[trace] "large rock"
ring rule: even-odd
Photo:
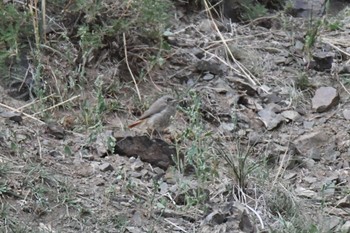
[[[271,130],[275,128],[281,124],[285,119],[281,114],[279,114],[281,108],[279,105],[275,104],[269,104],[263,109],[258,112],[260,119],[268,130]]]
[[[299,137],[295,140],[293,142],[293,146],[297,149],[298,153],[302,155],[315,160],[319,160],[321,159],[321,155],[324,154],[325,149],[324,146],[329,144],[330,135],[329,135],[324,131],[315,131],[317,132],[313,132],[306,134],[305,134]]]
[[[313,54],[314,64],[313,68],[318,71],[330,71],[332,67],[333,62],[335,55],[333,52],[326,52],[320,51]]]
[[[312,109],[317,112],[319,113],[327,111],[331,108],[335,106],[339,103],[339,95],[336,89],[332,87],[321,87],[316,90],[314,97],[312,99]]]
[[[144,136],[137,136],[133,137],[129,136],[124,138],[117,138],[117,140],[115,148],[115,152],[122,156],[135,157],[139,157],[143,162],[147,162],[153,165],[161,168],[166,170],[169,166],[175,164],[172,158],[176,158],[177,153],[175,147],[171,145],[160,139],[153,139],[153,140],[148,137]]]
[[[290,0],[290,6],[291,6],[288,10],[289,13],[296,17],[301,17],[308,18],[312,16],[321,16],[324,14],[325,8],[325,0]]]

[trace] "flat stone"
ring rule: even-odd
[[[317,180],[317,178],[315,177],[309,176],[307,176],[303,178],[304,181],[311,184],[316,182]]]
[[[162,169],[158,167],[154,167],[153,169],[154,173],[156,173],[158,175],[164,175],[165,173],[166,172]]]
[[[304,188],[299,186],[300,187],[298,187],[295,189],[296,195],[302,197],[313,198],[317,196],[317,193],[314,191]]]
[[[236,127],[237,126],[233,123],[222,122],[219,127],[220,130],[224,132],[229,132],[227,133],[233,132]]]
[[[303,125],[305,129],[310,129],[314,126],[315,122],[313,121],[305,121],[304,120]]]
[[[297,40],[296,39],[295,44],[294,46],[295,50],[300,51],[302,51],[304,47],[304,43],[299,40]]]
[[[282,116],[291,121],[295,121],[299,120],[301,116],[300,115],[298,112],[291,110],[286,110],[288,111],[283,111],[281,114]]]
[[[335,228],[341,224],[342,220],[343,219],[337,216],[327,216],[325,217],[324,218],[323,223],[325,228],[322,228],[326,231],[324,232],[336,232],[335,229]]]
[[[142,233],[145,232],[141,229],[137,227],[129,226],[126,227],[126,228],[128,232],[133,233]]]
[[[295,179],[297,177],[297,173],[293,172],[289,172],[291,173],[288,173],[284,175],[284,179],[289,180]]]
[[[162,182],[159,186],[160,191],[159,192],[160,194],[165,195],[169,190],[168,184],[166,182]]]
[[[143,168],[144,164],[139,158],[135,160],[131,165],[131,169],[134,171],[139,171]]]
[[[13,112],[0,112],[0,116],[4,118],[8,118],[8,119],[17,123],[21,123],[23,119],[22,116],[22,114],[21,113]]]
[[[317,112],[319,113],[327,111],[331,108],[335,106],[339,103],[339,95],[336,89],[332,87],[321,87],[316,90],[314,97],[312,99],[312,109]]]
[[[344,233],[349,233],[350,231],[350,221],[346,221],[341,228],[341,232]]]
[[[319,160],[325,145],[329,144],[330,135],[328,134],[324,131],[316,131],[314,132],[308,133],[301,136],[294,140],[293,143],[294,146],[301,155],[306,156],[315,160]]]
[[[141,178],[142,177],[142,173],[140,172],[131,172],[129,175],[132,177],[137,178]]]
[[[114,169],[112,165],[108,163],[103,163],[103,164],[99,166],[100,171],[104,172],[109,171],[113,171]]]
[[[258,112],[258,116],[259,115],[261,120],[264,124],[267,129],[270,130],[274,129],[275,128],[281,124],[284,119],[280,114],[277,114],[273,111],[270,109],[266,108]]]
[[[350,208],[350,196],[348,195],[338,201],[337,204],[338,207],[346,208]]]
[[[134,215],[132,217],[132,221],[134,226],[141,227],[144,223],[142,216],[142,213],[139,211],[135,211]]]
[[[214,79],[215,76],[213,74],[209,73],[208,73],[204,75],[202,79],[206,81],[210,81],[210,80]]]
[[[350,120],[350,109],[347,109],[343,110],[343,115],[346,120]]]

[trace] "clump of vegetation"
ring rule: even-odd
[[[32,26],[30,23],[30,15],[28,11],[19,7],[14,4],[5,4],[1,1],[0,6],[0,58],[0,70],[2,74],[3,78],[9,78],[9,74],[8,65],[12,63],[20,60],[19,50],[29,49],[29,45],[26,38],[33,38],[34,35]]]
[[[297,78],[295,84],[296,88],[303,91],[308,89],[312,86],[309,80],[307,75],[305,73],[301,73]]]
[[[6,70],[10,58],[26,69],[30,61],[33,69],[34,76],[46,77],[45,81],[51,87],[50,91],[65,90],[61,87],[51,88],[61,81],[65,88],[78,88],[84,86],[90,82],[87,78],[87,69],[98,62],[115,57],[122,61],[125,51],[115,48],[131,47],[138,43],[147,43],[151,46],[157,45],[157,49],[163,49],[162,33],[168,24],[169,16],[168,12],[171,6],[170,1],[150,0],[143,0],[135,3],[117,1],[108,3],[101,1],[77,1],[63,7],[57,2],[48,3],[46,8],[37,4],[25,6],[14,3],[0,3],[0,40],[2,49],[0,53],[0,70],[9,76],[10,72]],[[47,68],[47,55],[55,56],[67,69],[67,74],[60,74],[51,66]],[[131,67],[139,68],[140,64],[160,53],[154,49],[150,50],[146,48],[144,54],[149,57],[138,59],[130,58]],[[67,80],[53,80],[56,73],[60,76],[67,76]],[[123,41],[123,34],[125,34],[127,45]],[[30,55],[30,59],[19,59]],[[102,53],[108,51],[109,57]],[[52,30],[56,33],[49,34]]]
[[[46,5],[41,5],[35,2],[25,5],[9,2],[0,4],[0,70],[6,79],[2,79],[4,85],[9,86],[10,84],[16,88],[14,98],[25,95],[27,100],[31,97],[41,99],[38,103],[31,106],[34,112],[41,112],[40,116],[44,119],[50,115],[45,109],[81,95],[83,90],[91,90],[89,101],[78,102],[68,101],[59,107],[67,109],[82,109],[82,115],[77,119],[88,128],[102,126],[102,114],[115,108],[106,108],[107,103],[104,99],[106,95],[115,95],[124,84],[130,82],[131,71],[139,81],[155,66],[160,65],[167,47],[163,37],[163,33],[168,25],[170,16],[169,11],[172,6],[171,2],[167,0],[116,1],[112,2],[98,1],[75,1],[68,4],[64,1],[57,0]],[[99,71],[99,75],[92,75],[92,70],[96,71],[98,66],[104,62],[108,64],[116,64],[113,73],[108,74],[109,68]],[[118,64],[125,68],[127,62],[130,70],[117,69]],[[11,84],[16,78],[16,85]],[[111,107],[114,103],[108,103]]]
[[[211,133],[205,130],[200,111],[201,103],[199,98],[196,93],[189,93],[193,99],[193,103],[186,108],[182,109],[189,118],[189,123],[186,129],[181,136],[181,139],[186,141],[189,140],[194,143],[186,150],[186,157],[187,161],[190,165],[200,168],[196,170],[198,176],[202,180],[207,180],[207,176],[206,173],[209,168],[207,163],[206,163],[209,151],[208,150],[210,146],[210,141],[209,137]]]
[[[219,1],[213,0],[195,0],[189,2],[204,9],[206,5],[213,6],[212,10],[213,10],[215,14],[222,13],[227,17],[231,18],[235,21],[249,21],[261,17],[265,16],[272,10],[276,10],[281,9],[284,4],[284,0],[267,0],[269,1],[263,0],[233,0],[223,1],[221,5]],[[220,8],[223,4],[224,11],[220,13],[221,8]]]
[[[245,20],[251,20],[264,16],[268,13],[268,8],[267,10],[266,6],[261,3],[257,2],[253,0],[244,0],[246,1],[242,1],[242,19]]]
[[[188,118],[188,124],[186,128],[178,138],[179,146],[180,144],[185,148],[178,148],[184,153],[185,159],[184,164],[179,164],[180,170],[184,171],[184,168],[189,166],[193,168],[196,177],[199,183],[194,192],[190,192],[186,198],[192,203],[200,203],[207,198],[206,189],[206,183],[216,175],[215,166],[213,166],[215,159],[214,146],[214,142],[212,138],[211,132],[206,129],[203,122],[200,109],[201,109],[201,104],[200,99],[197,93],[191,91],[190,95],[193,102],[187,107],[181,109]]]

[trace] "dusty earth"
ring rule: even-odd
[[[51,91],[57,96],[44,95],[25,102],[10,96],[6,85],[0,89],[0,232],[268,232],[350,232],[350,180],[349,171],[350,145],[349,63],[350,51],[349,34],[350,16],[347,10],[336,16],[342,26],[337,30],[330,30],[325,23],[318,28],[315,45],[307,47],[306,39],[310,29],[310,21],[281,14],[255,20],[248,24],[235,24],[219,19],[215,21],[203,11],[191,13],[179,7],[172,10],[172,26],[167,29],[164,38],[170,48],[142,69],[148,74],[134,84],[128,66],[135,72],[142,52],[154,49],[151,42],[127,47],[129,65],[122,59],[91,59],[95,64],[86,66],[85,84],[79,87],[64,88],[72,72],[67,61],[51,51],[43,52],[42,59],[47,71],[56,71],[55,82],[47,81]],[[138,117],[157,97],[170,93],[181,100],[172,124],[160,139],[173,146],[177,153],[184,156],[184,162],[163,169],[142,160],[142,155],[127,157],[114,152],[116,138],[149,135],[141,128],[130,131],[126,126]],[[315,94],[320,87],[334,88],[328,93]],[[105,51],[104,58],[112,56],[113,52]],[[19,110],[23,115],[11,114]],[[120,54],[125,54],[121,43]],[[68,45],[62,42],[61,49]],[[143,150],[149,150],[146,143]]]

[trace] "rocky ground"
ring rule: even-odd
[[[162,34],[168,50],[143,64],[145,56],[154,49],[149,41],[132,40],[127,34],[124,43],[99,52],[98,56],[86,57],[92,63],[86,65],[84,84],[69,80],[78,69],[60,56],[70,45],[67,41],[51,46],[60,51],[48,50],[41,56],[52,95],[39,95],[33,100],[23,101],[8,86],[0,87],[0,232],[273,232],[350,232],[349,162],[350,154],[349,122],[350,118],[349,89],[350,68],[349,64],[350,50],[349,34],[350,14],[346,10],[335,17],[320,21],[311,21],[282,14],[256,19],[247,24],[238,24],[214,18],[204,12],[191,13],[180,7],[172,9],[172,25]],[[152,139],[141,127],[131,131],[126,126],[138,117],[157,97],[169,93],[180,100],[177,113],[167,132]],[[333,19],[340,25],[336,30],[330,26]],[[141,71],[140,64],[148,66]]]

